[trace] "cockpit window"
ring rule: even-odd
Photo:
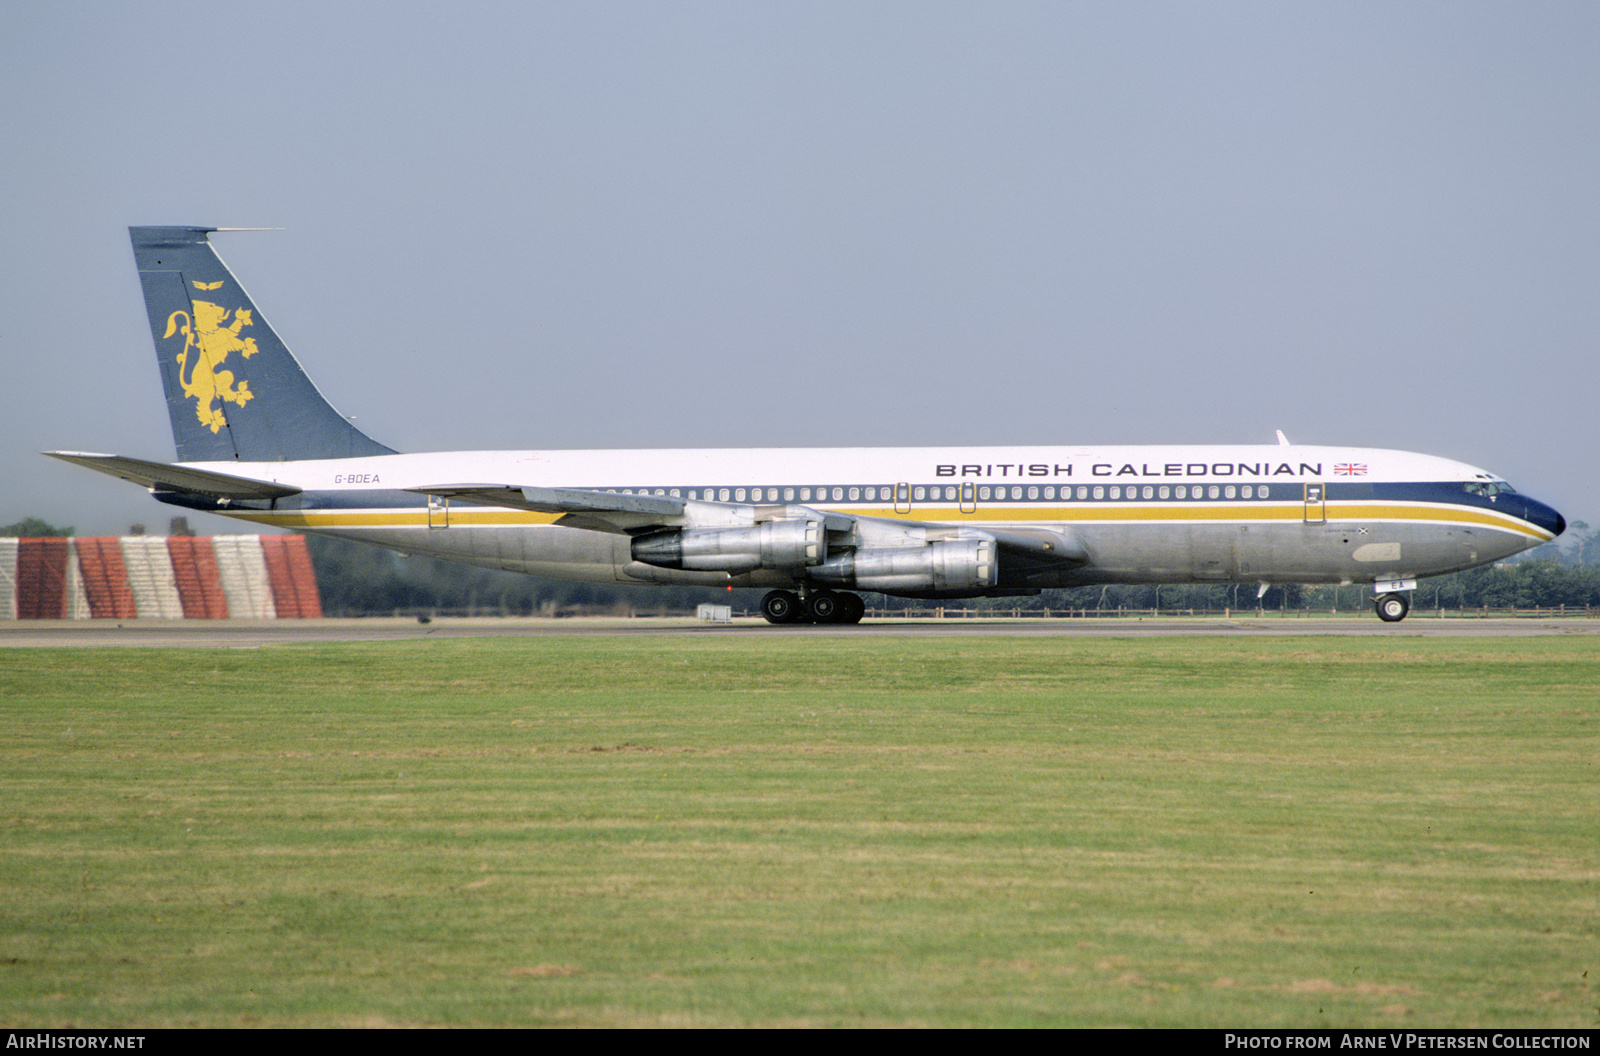
[[[1490,497],[1504,493],[1511,493],[1515,490],[1509,483],[1502,481],[1470,481],[1463,484],[1464,490],[1471,494]]]

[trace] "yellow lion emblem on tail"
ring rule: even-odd
[[[253,397],[246,381],[240,380],[236,387],[234,373],[220,367],[235,350],[247,359],[258,351],[254,338],[240,336],[241,330],[253,325],[251,309],[242,308],[233,313],[232,322],[228,321],[230,310],[214,303],[196,300],[192,302],[194,315],[179,310],[169,316],[164,339],[180,331],[185,335],[184,349],[177,354],[180,381],[186,395],[197,400],[196,412],[199,422],[216,434],[227,423],[218,400],[242,406]]]

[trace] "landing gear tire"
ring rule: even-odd
[[[851,593],[844,593],[839,595],[839,608],[834,622],[851,625],[858,624],[865,614],[865,603],[859,596]]]
[[[763,596],[760,606],[763,617],[771,624],[785,624],[798,622],[802,615],[802,608],[799,597],[794,592],[783,590],[773,590]]]
[[[806,615],[813,621],[819,623],[837,622],[840,608],[841,596],[829,591],[818,591],[810,595],[806,602]]]
[[[1399,593],[1387,593],[1377,598],[1375,602],[1375,610],[1378,617],[1385,622],[1398,622],[1404,619],[1409,611],[1410,604],[1406,595]]]
[[[773,590],[763,596],[760,605],[761,614],[769,623],[778,624],[816,623],[821,624],[856,624],[864,617],[865,602],[856,594],[827,591],[812,592],[803,602],[795,592],[784,590]]]

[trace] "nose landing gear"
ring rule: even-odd
[[[1410,604],[1408,596],[1402,593],[1387,593],[1375,598],[1375,610],[1378,617],[1385,622],[1398,622],[1404,619],[1409,612]]]

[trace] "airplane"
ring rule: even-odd
[[[212,248],[209,236],[223,227],[132,227],[130,232],[177,448],[176,464],[80,451],[45,454],[142,485],[164,504],[498,569],[604,583],[767,587],[760,609],[770,623],[857,623],[866,609],[858,590],[925,600],[1034,595],[1045,589],[1098,584],[1249,583],[1371,583],[1377,616],[1388,623],[1405,618],[1417,579],[1498,561],[1563,534],[1565,518],[1488,471],[1440,457],[1368,448],[1291,445],[1280,430],[1276,445],[614,450],[555,450],[400,453],[366,436],[323,397]]]

